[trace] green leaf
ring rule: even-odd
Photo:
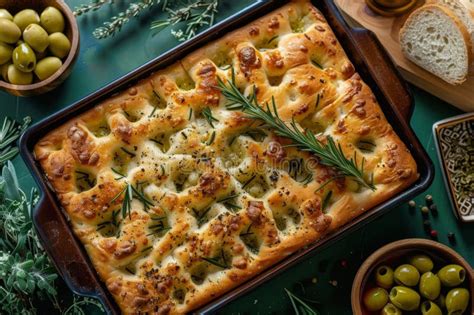
[[[4,193],[6,198],[12,200],[20,201],[21,200],[21,196],[19,188],[18,181],[15,170],[13,164],[9,161],[6,163],[8,164],[3,167],[2,171],[2,175],[3,179],[5,182]]]

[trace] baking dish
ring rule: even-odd
[[[203,44],[220,37],[226,33],[250,22],[281,5],[286,2],[277,0],[255,4],[213,27],[186,43],[180,45],[87,97],[30,128],[21,138],[21,148],[22,156],[33,173],[42,193],[40,201],[33,214],[34,223],[46,249],[61,274],[72,290],[79,294],[97,297],[102,300],[112,314],[119,313],[117,306],[97,276],[82,246],[74,236],[61,209],[53,191],[44,177],[32,154],[34,145],[49,131],[81,113],[147,75],[180,59]],[[346,233],[377,217],[394,206],[410,198],[428,187],[433,177],[433,167],[425,151],[409,126],[409,121],[413,107],[412,97],[387,55],[372,33],[365,30],[350,28],[343,20],[333,2],[328,0],[313,4],[324,14],[343,47],[363,79],[372,89],[389,122],[406,145],[417,162],[420,178],[416,183],[399,195],[370,210],[336,232],[296,253],[201,309],[199,313],[209,313],[300,260],[308,253],[340,238]]]

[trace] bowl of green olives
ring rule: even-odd
[[[73,13],[63,0],[0,0],[0,88],[11,94],[19,96],[32,96],[49,92],[58,86],[68,77],[77,58],[79,47],[79,30]]]
[[[423,239],[406,239],[391,243],[379,249],[366,259],[359,269],[353,283],[351,297],[353,313],[357,315],[370,315],[374,314],[387,315],[412,314],[433,315],[450,314],[448,315],[474,314],[474,272],[468,262],[452,249],[435,241]]]

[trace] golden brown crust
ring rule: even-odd
[[[306,0],[291,3],[195,52],[174,65],[158,72],[50,133],[36,145],[35,154],[70,218],[75,232],[84,244],[98,272],[124,313],[131,314],[148,311],[155,314],[185,313],[210,301],[302,247],[337,229],[352,219],[405,188],[418,178],[416,164],[405,146],[387,122],[371,91],[359,77],[321,14]],[[226,111],[225,100],[216,88],[217,77],[230,78],[229,64],[234,66],[237,86],[247,91],[255,84],[260,102],[268,101],[274,95],[281,118],[288,121],[294,118],[297,123],[318,133],[333,135],[348,156],[353,156],[355,150],[360,161],[364,158],[366,173],[372,174],[377,189],[373,191],[360,187],[349,179],[337,179],[320,189],[321,185],[334,176],[334,170],[319,164],[317,159],[308,153],[284,146],[288,141],[263,130],[241,113]],[[130,214],[122,218],[121,207],[127,181],[150,201],[148,208],[135,196],[132,201]],[[202,111],[207,107],[212,111],[214,128],[204,119]]]

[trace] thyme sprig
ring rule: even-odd
[[[2,126],[0,130],[0,167],[7,161],[11,159],[17,155],[19,151],[15,144],[16,140],[20,137],[21,133],[28,127],[31,122],[31,118],[26,116],[21,124],[12,119],[5,117]]]
[[[232,80],[225,83],[218,77],[218,85],[222,93],[230,102],[226,108],[230,110],[239,110],[243,112],[253,119],[259,119],[274,130],[276,135],[290,139],[293,143],[288,146],[294,146],[301,150],[310,152],[319,157],[321,164],[331,167],[337,170],[339,174],[349,177],[356,181],[363,186],[374,190],[376,189],[372,182],[367,181],[364,176],[364,168],[363,170],[364,159],[362,159],[362,166],[359,168],[357,161],[357,156],[354,150],[354,158],[346,158],[340,144],[335,142],[331,136],[327,136],[325,143],[317,139],[313,133],[309,130],[301,131],[294,120],[289,124],[285,122],[279,117],[274,99],[272,97],[272,105],[266,104],[264,108],[259,105],[257,100],[255,85],[252,93],[247,97],[243,95]]]

